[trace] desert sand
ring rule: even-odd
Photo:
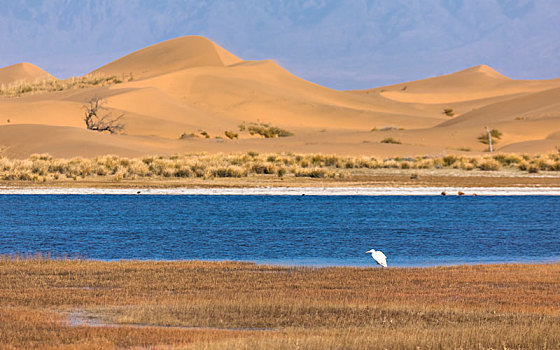
[[[488,148],[477,140],[486,126],[500,131],[503,137],[494,145],[497,152],[542,153],[557,152],[560,145],[560,79],[544,80],[513,80],[483,65],[442,76],[360,91],[337,91],[298,78],[271,60],[255,61],[242,60],[204,37],[188,36],[169,40],[137,51],[107,64],[85,75],[89,78],[115,76],[116,83],[74,87],[57,91],[31,91],[12,96],[0,93],[0,155],[12,158],[25,158],[34,153],[48,153],[56,157],[92,156],[108,154],[135,156],[150,154],[168,155],[193,152],[226,153],[247,151],[317,153],[384,157],[395,156],[439,156],[452,153],[477,155]],[[84,105],[94,96],[103,98],[104,113],[123,114],[126,127],[121,135],[87,131],[84,121]],[[0,83],[2,89],[19,84],[34,84],[54,77],[27,62],[0,69]],[[287,130],[295,135],[287,137],[266,138],[240,130],[240,126],[264,123]],[[225,136],[226,131],[238,133],[238,139],[230,139]],[[380,143],[390,137],[401,144]],[[453,109],[453,116],[446,115],[443,109]]]
[[[23,81],[32,83],[38,80],[49,79],[53,79],[55,78],[40,68],[32,64],[28,63],[19,63],[17,64],[11,65],[0,69],[0,85],[7,85]]]

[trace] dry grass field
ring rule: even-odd
[[[90,349],[94,348],[217,349],[287,349],[560,349],[560,264],[536,265],[489,265],[422,268],[314,268],[262,266],[249,263],[182,261],[129,261],[105,262],[82,260],[55,260],[38,257],[32,258],[3,257],[0,262],[0,349]]]
[[[266,186],[460,186],[468,187],[483,186],[560,186],[560,154],[533,155],[500,154],[481,156],[467,156],[449,155],[441,157],[387,158],[344,156],[317,154],[267,153],[249,152],[245,153],[219,154],[196,153],[171,156],[151,156],[128,158],[111,155],[89,158],[78,157],[69,159],[55,158],[47,154],[35,154],[24,160],[0,157],[0,184],[10,186],[52,186],[75,187],[86,186],[101,187],[243,187]]]

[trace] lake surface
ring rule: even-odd
[[[560,197],[556,196],[445,196],[196,196],[74,195],[0,195],[0,254],[48,253],[54,256],[78,256],[83,258],[107,260],[130,259],[165,259],[238,260],[287,265],[338,265],[369,266],[374,264],[370,255],[363,253],[372,248],[384,251],[390,266],[415,266],[512,262],[551,262],[560,260]]]

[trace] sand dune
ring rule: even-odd
[[[93,77],[117,76],[120,82],[109,86],[91,86],[60,91],[23,94],[17,97],[0,96],[0,154],[12,157],[25,157],[32,153],[50,153],[55,156],[90,156],[111,153],[128,156],[147,154],[169,154],[187,152],[242,152],[252,150],[263,152],[298,152],[331,153],[350,155],[394,156],[439,155],[449,153],[477,154],[487,148],[477,140],[486,126],[500,130],[504,134],[495,147],[506,152],[552,152],[560,143],[560,80],[513,80],[484,65],[437,77],[359,91],[338,91],[314,84],[295,76],[271,60],[247,61],[239,58],[204,37],[190,36],[173,39],[147,47],[116,60],[90,73]],[[102,114],[124,115],[125,135],[112,135],[87,130],[83,120],[84,106],[94,95],[103,99]],[[0,69],[0,83],[27,80],[34,81],[51,75],[30,64],[20,64]],[[240,130],[240,125],[264,124],[290,130],[295,136],[268,139]],[[225,131],[238,133],[238,139],[230,140],[225,137]],[[443,114],[443,108],[453,108],[454,116]],[[401,144],[381,143],[390,137]]]
[[[133,77],[141,78],[199,66],[223,66],[236,63],[242,60],[205,38],[197,36],[190,36],[177,38],[153,45],[130,54],[114,61],[91,72],[91,74],[121,75],[133,73]]]
[[[156,154],[166,149],[160,144],[156,146],[152,140],[146,140],[126,136],[95,133],[77,128],[42,125],[31,125],[22,124],[16,125],[0,126],[0,147],[4,156],[15,158],[26,158],[29,154],[40,153],[48,153],[55,157],[68,158],[78,156],[91,157],[108,154],[117,154],[132,157],[148,154]]]
[[[416,81],[402,83],[369,90],[361,91],[361,93],[378,93],[382,96],[401,102],[429,104],[454,103],[499,97],[539,91],[560,86],[560,79],[548,80],[514,80],[502,75],[486,65],[480,65],[450,74]]]
[[[0,68],[0,85],[7,85],[19,82],[34,82],[38,80],[45,79],[53,79],[55,78],[40,68],[32,64],[28,63],[19,63],[13,65],[2,68]]]

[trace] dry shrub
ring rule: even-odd
[[[497,161],[494,159],[490,159],[487,158],[477,165],[480,170],[487,171],[496,171],[501,169],[501,164]]]
[[[521,156],[514,154],[498,154],[492,157],[499,162],[504,166],[510,166],[516,164],[518,164],[523,160]]]
[[[451,167],[455,164],[454,163],[458,161],[459,159],[457,156],[453,155],[446,155],[448,156],[444,156],[442,159],[443,166],[447,167]]]
[[[251,172],[255,173],[256,174],[272,174],[276,173],[276,169],[277,170],[275,165],[270,163],[266,163],[258,162],[259,163],[254,163],[251,168]]]
[[[404,161],[400,163],[400,168],[403,169],[411,169],[413,167],[412,163],[411,163],[407,161]]]
[[[228,166],[230,167],[225,167],[213,169],[210,170],[211,174],[216,177],[231,177],[238,178],[247,176],[247,171],[244,169],[238,166]]]
[[[399,162],[393,159],[385,159],[381,165],[382,168],[399,168]]]
[[[389,138],[385,138],[380,141],[381,143],[394,144],[399,144],[403,143],[391,137],[387,137]]]
[[[462,158],[459,163],[455,163],[456,166],[457,164],[457,168],[460,169],[468,171],[474,170],[473,169],[476,167],[467,159]]]
[[[50,181],[60,179],[85,179],[102,178],[121,180],[163,178],[201,178],[224,177],[246,177],[251,175],[283,177],[289,175],[300,177],[332,177],[341,176],[341,169],[348,169],[347,177],[360,172],[353,169],[375,169],[379,168],[400,169],[438,169],[449,168],[467,170],[480,169],[484,171],[495,171],[505,167],[531,172],[546,171],[560,171],[560,156],[556,154],[531,156],[510,154],[499,154],[492,156],[463,156],[449,155],[437,158],[422,157],[410,158],[395,157],[380,161],[369,157],[356,157],[316,154],[295,154],[289,153],[260,155],[255,152],[237,154],[195,154],[175,155],[168,157],[156,156],[137,158],[128,158],[111,155],[102,156],[89,159],[80,157],[69,159],[58,159],[46,154],[35,154],[24,160],[10,159],[0,156],[0,178],[6,181]]]
[[[318,168],[314,168],[312,169],[302,169],[295,172],[295,176],[298,177],[323,178],[325,178],[330,175],[328,172],[323,169]]]

